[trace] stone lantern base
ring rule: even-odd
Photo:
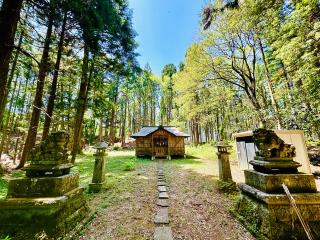
[[[239,201],[237,203],[235,211],[242,222],[250,229],[259,235],[260,239],[268,239],[272,240],[277,239],[289,240],[291,239],[308,240],[307,236],[298,218],[296,213],[292,207],[287,196],[282,189],[281,183],[285,183],[288,187],[305,222],[307,222],[311,228],[314,239],[320,239],[320,194],[317,190],[313,176],[308,174],[270,174],[260,173],[255,171],[245,170],[245,174],[246,184],[242,183],[239,186],[241,193]]]
[[[76,174],[69,174],[64,176],[56,177],[22,178],[12,180],[9,184],[8,194],[6,198],[0,202],[0,235],[9,235],[17,239],[57,239],[65,235],[77,225],[88,214],[88,208],[83,193],[83,188],[79,188],[79,176]]]
[[[90,183],[89,186],[89,192],[92,193],[97,193],[101,191],[103,184],[104,183]]]

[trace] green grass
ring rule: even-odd
[[[196,158],[209,159],[217,159],[217,154],[216,156],[217,149],[214,143],[205,143],[207,144],[202,144],[197,146],[191,145],[187,145],[186,148],[186,153],[188,157],[192,159]],[[232,148],[230,151],[230,159],[235,159],[237,158],[236,153],[236,144],[235,142],[231,142],[228,144],[232,146]]]
[[[138,165],[143,164],[150,164],[153,162],[148,159],[135,158],[132,151],[124,152],[121,151],[114,155],[108,156],[106,158],[106,167],[107,181],[109,187],[116,182],[126,174],[136,169]],[[71,170],[80,174],[80,181],[81,185],[86,187],[91,181],[93,173],[95,159],[92,152],[87,153],[82,155],[77,156],[75,167]],[[25,176],[25,172],[20,170],[21,171],[14,171],[11,175],[6,175],[0,179],[0,198],[4,198],[7,192],[8,182],[10,178],[22,177]]]
[[[0,181],[0,198],[4,198],[5,197],[7,192],[8,182],[6,179],[1,178]]]
[[[107,208],[116,204],[121,201],[123,196],[124,196],[123,192],[132,193],[135,189],[135,183],[137,180],[137,171],[133,171],[137,169],[139,165],[147,165],[155,163],[149,159],[136,158],[133,154],[133,151],[125,152],[121,151],[121,152],[114,153],[106,157],[106,180],[102,190],[99,194],[87,194],[87,197],[90,198],[96,197],[101,198],[100,205],[99,207],[102,209]],[[77,159],[76,165],[72,171],[79,172],[82,185],[86,187],[91,181],[93,172],[94,164],[95,159],[92,153],[84,155],[80,155]]]
[[[148,159],[137,158],[128,152],[118,152],[117,155],[106,156],[106,175],[122,175],[126,174],[126,172],[134,170],[140,164],[149,164],[153,162]],[[78,172],[80,175],[80,179],[82,184],[86,184],[90,182],[92,177],[94,166],[95,158],[92,153],[86,153],[88,154],[81,155],[77,158],[75,166],[73,169],[74,172]]]
[[[200,158],[209,159],[216,158],[216,153],[215,155],[216,149],[213,145],[214,144],[205,143],[207,144],[203,144],[196,146],[190,145],[186,146],[186,154],[191,158]]]

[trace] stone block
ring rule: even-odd
[[[165,182],[161,181],[158,181],[157,184],[159,186],[166,186]]]
[[[58,177],[51,177],[29,178],[19,178],[11,180],[9,183],[7,198],[15,198],[38,197],[53,197],[62,196],[66,193],[78,187],[79,187],[79,175],[73,173],[71,174],[65,175]]]
[[[155,229],[154,236],[154,240],[173,240],[172,233],[172,231],[170,227],[156,227]]]
[[[166,192],[167,190],[165,186],[158,186],[158,191],[161,192]]]
[[[278,239],[281,240],[293,239],[306,240],[308,239],[296,214],[291,206],[287,196],[284,194],[273,194],[265,193],[255,188],[251,187],[246,184],[239,184],[239,188],[241,189],[241,195],[236,206],[235,211],[240,217],[240,219],[247,227],[256,232],[260,239],[266,238],[272,240]],[[320,193],[305,193],[297,194],[292,194],[292,195],[303,218],[310,225],[314,239],[320,239]]]
[[[301,173],[295,174],[268,174],[255,171],[251,170],[244,170],[246,184],[247,184],[255,188],[267,193],[285,193],[282,187],[282,183],[287,185],[291,193],[316,193],[317,191],[316,185],[313,174],[305,174]]]
[[[89,192],[92,193],[97,193],[101,191],[103,184],[104,183],[90,183],[89,186]]]
[[[158,209],[156,214],[154,222],[157,224],[168,224],[169,222],[168,212],[168,208],[166,207],[162,207]]]
[[[18,240],[27,239],[29,240],[34,239],[37,234],[41,234],[47,237],[44,239],[56,239],[62,237],[75,227],[82,219],[86,217],[88,213],[88,208],[83,193],[83,188],[77,188],[59,197],[35,198],[10,198],[0,201],[0,234],[4,235],[8,234]]]
[[[156,204],[158,205],[156,206],[165,207],[169,207],[169,203],[167,199],[158,199]]]
[[[169,196],[167,192],[160,192],[159,195],[159,199],[168,199],[169,197]]]

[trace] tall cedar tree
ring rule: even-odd
[[[82,72],[82,77],[76,105],[76,109],[77,109],[74,120],[74,127],[72,147],[72,162],[74,162],[76,155],[79,151],[80,140],[82,132],[83,117],[85,112],[88,99],[88,95],[92,73],[94,66],[94,58],[89,56],[94,56],[99,52],[103,51],[121,61],[133,61],[134,54],[131,54],[135,48],[134,35],[131,24],[131,17],[128,11],[128,1],[93,0],[88,4],[84,3],[83,5],[77,3],[76,15],[78,16],[78,21],[83,33],[84,46],[84,54]],[[89,62],[91,62],[91,66],[89,68]]]
[[[44,88],[45,81],[47,74],[49,70],[49,55],[51,43],[52,34],[54,21],[56,6],[56,0],[51,0],[50,2],[48,19],[47,20],[48,25],[43,49],[41,61],[39,66],[39,70],[35,97],[33,103],[32,114],[26,139],[22,154],[21,160],[17,168],[22,168],[26,161],[28,153],[33,146],[35,145],[36,141],[37,134],[40,116],[43,105],[42,100]]]
[[[23,0],[3,0],[0,13],[0,122],[2,122],[2,118],[4,109],[4,105],[6,102],[5,96],[7,96],[6,92],[8,91],[8,79],[9,65],[14,43],[14,39],[20,15]]]

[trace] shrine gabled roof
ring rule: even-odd
[[[168,132],[177,137],[190,137],[189,135],[184,133],[180,131],[175,127],[167,126],[161,127],[163,126],[149,126],[147,127],[143,127],[139,132],[135,133],[132,135],[130,136],[133,138],[141,137],[145,137],[157,131],[158,130],[162,129]]]

